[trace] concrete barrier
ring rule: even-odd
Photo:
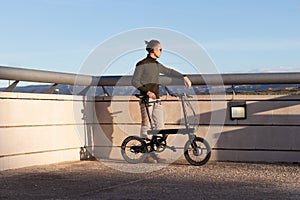
[[[74,111],[73,104],[79,102],[82,97],[80,97],[75,101],[73,96],[57,95],[14,93],[10,93],[0,92],[0,170],[16,168],[33,165],[47,164],[71,160],[79,160],[79,152],[81,144],[78,134],[77,126],[83,126],[83,122],[75,122],[73,116]]]
[[[39,94],[14,93],[0,92],[0,170],[8,169],[40,164],[45,164],[80,159],[80,147],[87,146],[88,150],[97,157],[108,159],[122,159],[119,147],[123,139],[129,135],[139,135],[140,117],[137,97],[96,97],[98,98],[79,96]],[[212,159],[222,161],[288,162],[300,162],[300,107],[299,102],[300,96],[274,95],[232,95],[213,101],[218,106],[212,107],[211,100],[208,95],[198,95],[193,98],[192,103],[197,106],[196,112],[200,119],[197,134],[206,138],[208,130],[212,130],[217,127],[223,129],[217,142],[213,147]],[[176,98],[165,95],[162,99],[166,112],[166,128],[180,127],[183,121],[180,105]],[[227,103],[234,100],[242,100],[247,102],[247,118],[243,120],[230,120]],[[211,120],[213,115],[217,116],[226,112],[224,123]],[[174,144],[183,146],[186,139],[178,139]]]

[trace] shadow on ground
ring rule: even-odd
[[[180,162],[170,165],[160,170],[149,173],[127,173],[112,169],[98,161],[83,161],[79,162],[70,162],[51,165],[25,168],[0,172],[0,199],[80,199],[84,198],[91,199],[199,199],[300,199],[300,165],[274,164],[262,164],[219,162],[210,162],[204,166],[198,167],[193,166]],[[125,163],[115,163],[119,165],[129,165]]]

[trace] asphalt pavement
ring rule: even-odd
[[[282,164],[248,163],[218,162],[211,161],[203,166],[192,166],[185,162],[178,162],[156,168],[161,164],[150,164],[144,163],[140,165],[128,164],[124,162],[110,161],[109,166],[106,162],[96,161],[78,161],[55,164],[30,167],[12,170],[8,170],[0,172],[0,199],[115,199],[205,199],[296,199],[300,199],[300,164]],[[133,168],[144,168],[155,169],[148,172],[129,173],[125,172],[126,167]]]

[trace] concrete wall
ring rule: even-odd
[[[82,96],[75,99],[71,96],[38,94],[12,93],[0,92],[0,170],[2,170],[40,164],[46,164],[70,160],[79,160],[79,150],[82,145],[79,137],[78,130],[84,126],[83,121],[77,122],[74,120],[73,113],[80,112],[80,110],[74,110],[73,105],[82,103]]]
[[[300,106],[299,104],[300,96],[272,95],[239,95],[215,98],[212,100],[207,94],[202,96],[195,96],[192,100],[192,104],[196,109],[200,123],[197,131],[197,135],[205,137],[213,147],[212,159],[222,161],[279,162],[300,162]],[[107,98],[97,100],[95,104],[96,111],[99,115],[98,117],[99,123],[106,134],[105,138],[112,143],[112,147],[104,148],[105,144],[98,141],[104,141],[103,138],[95,139],[95,145],[93,151],[98,157],[108,158],[121,159],[119,147],[123,139],[129,135],[139,135],[139,128],[140,116],[138,102],[135,97],[105,97]],[[167,96],[162,98],[166,113],[166,128],[182,127],[183,123],[181,107],[176,98]],[[247,105],[247,118],[242,120],[231,120],[227,103],[231,101],[246,101]],[[170,137],[170,144],[182,148],[186,140],[186,136],[178,136],[176,137]],[[172,152],[167,155],[167,157],[172,157]],[[106,156],[100,153],[106,152]]]
[[[129,135],[139,135],[140,114],[138,104],[138,100],[134,97],[99,97],[95,99],[91,97],[60,95],[13,93],[0,92],[0,170],[40,164],[45,164],[80,159],[80,147],[88,146],[89,151],[99,158],[104,159],[122,159],[119,147],[123,139]],[[206,95],[194,97],[191,102],[196,109],[197,117],[201,117],[197,134],[206,138],[214,148],[212,159],[217,160],[244,161],[287,162],[300,162],[300,113],[299,96],[258,95],[254,96],[248,95],[241,95],[222,97],[212,100]],[[162,97],[166,112],[166,128],[181,127],[183,123],[181,106],[175,97]],[[247,104],[247,120],[230,120],[227,103],[233,100],[245,100]],[[170,144],[181,148],[186,140],[186,136],[170,137]],[[166,156],[176,159],[176,155],[182,154],[182,148],[177,154],[167,151]]]

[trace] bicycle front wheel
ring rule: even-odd
[[[206,164],[210,158],[211,154],[211,150],[210,146],[206,140],[200,137],[195,137],[193,141],[187,141],[184,148],[184,155],[186,159],[189,163],[193,165],[200,166]]]
[[[144,140],[139,137],[135,136],[129,136],[122,142],[121,149],[121,153],[124,159],[125,160],[129,163],[133,163],[134,164],[139,163],[144,161],[146,156],[146,144]]]

